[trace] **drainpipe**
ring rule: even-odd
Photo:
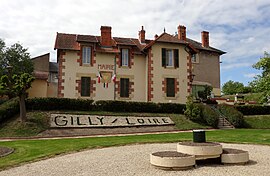
[[[114,58],[114,74],[116,77],[116,55]],[[114,81],[114,100],[116,100],[116,83],[115,82],[117,81]],[[115,77],[115,79],[116,79],[116,78]]]

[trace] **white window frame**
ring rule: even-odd
[[[90,64],[91,60],[91,56],[92,52],[91,54],[92,48],[89,46],[83,46],[82,49],[82,63],[85,64]]]
[[[192,63],[198,63],[198,61],[197,54],[193,54],[191,58]]]
[[[123,52],[121,52],[122,66],[128,66],[129,64],[129,49],[125,48],[124,47],[121,51]]]
[[[174,65],[174,53],[173,49],[166,49],[166,67],[173,67]]]

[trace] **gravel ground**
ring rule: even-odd
[[[270,172],[270,146],[254,145],[226,144],[221,144],[225,148],[233,148],[249,151],[250,162],[246,165],[200,165],[194,169],[183,171],[165,171],[157,169],[150,165],[149,158],[150,160],[150,153],[159,151],[170,150],[176,151],[176,143],[170,143],[168,144],[149,144],[114,147],[99,149],[94,149],[52,158],[28,164],[0,172],[0,176],[46,176],[50,175],[57,176],[106,176],[118,176],[122,175],[127,176],[133,175],[146,176],[153,176],[160,175],[165,176],[176,175],[187,176],[185,175],[200,176],[236,176],[240,175],[251,176],[255,175],[264,176],[268,176]]]

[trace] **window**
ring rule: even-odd
[[[121,62],[122,66],[129,66],[129,49],[121,49],[121,59],[122,61]]]
[[[90,64],[91,56],[91,47],[87,47],[86,46],[82,47],[82,63],[85,64]]]
[[[166,78],[166,96],[169,97],[175,97],[175,78]]]
[[[167,67],[173,67],[178,68],[179,66],[179,50],[177,49],[170,49],[162,48],[162,66],[166,68]]]
[[[81,96],[88,96],[89,98],[90,94],[90,86],[91,78],[89,77],[82,77],[81,80]]]
[[[192,63],[197,63],[197,61],[196,54],[192,54],[192,55],[191,59]]]
[[[127,78],[121,78],[120,81],[120,97],[129,97],[129,79]]]

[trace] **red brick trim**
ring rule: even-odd
[[[148,73],[146,74],[148,74],[147,78],[148,76],[147,85],[147,101],[149,102],[154,98],[153,91],[154,87],[153,89],[153,68],[154,70],[153,63],[153,54],[151,53],[152,49],[150,48],[148,51]]]
[[[94,66],[94,65],[96,62],[96,52],[94,50],[94,46],[90,45],[82,45],[80,46],[80,50],[77,54],[77,56],[79,56],[79,58],[77,60],[77,61],[81,67],[83,65],[82,60],[82,55],[83,47],[91,47],[91,52],[90,65],[93,66]]]
[[[94,92],[95,94],[96,88],[96,80],[95,80],[91,77],[89,78],[91,79],[90,86],[90,97],[93,97]],[[81,91],[81,77],[80,80],[76,80],[76,85],[75,89],[78,93],[80,97]]]
[[[166,79],[168,78],[164,78],[164,80],[162,82],[162,90],[166,95],[167,91],[167,84]],[[180,89],[179,88],[179,82],[177,78],[174,78],[175,84],[175,96],[176,96]]]
[[[95,80],[91,78],[91,82],[90,85],[91,83],[90,88],[90,96],[93,96],[94,92],[95,94],[96,88],[96,80]]]
[[[132,81],[133,79],[128,78],[129,80],[129,98],[132,98],[132,94],[134,94],[134,81]],[[120,79],[122,78],[119,78],[119,79],[115,81],[115,87],[116,95],[121,98],[123,97],[120,97],[120,90],[121,92],[120,87]]]
[[[187,81],[188,79],[187,86],[187,93],[190,95],[192,92],[192,66],[191,55],[187,56]]]
[[[65,71],[64,73],[65,66],[63,64],[65,61],[64,55],[67,53],[62,50],[58,50],[59,54],[59,58],[58,59],[59,65],[58,80],[58,92],[57,94],[59,98],[65,97],[64,96],[64,92],[63,94],[64,89],[64,85],[62,83],[66,82],[64,81],[66,80],[62,77],[65,76]]]

